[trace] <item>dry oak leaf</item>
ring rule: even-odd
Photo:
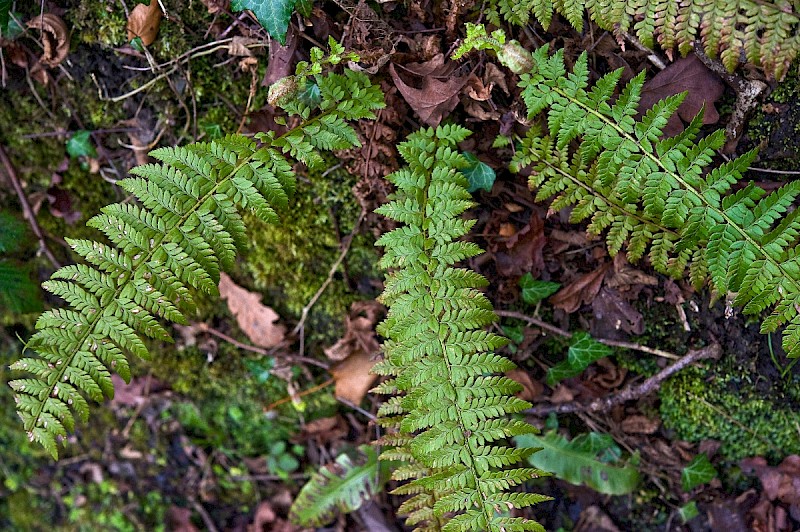
[[[468,80],[467,76],[455,77],[451,76],[456,66],[455,63],[444,64],[444,54],[439,54],[429,61],[422,63],[412,63],[399,67],[406,71],[409,82],[404,81],[399,74],[395,64],[391,63],[389,69],[394,83],[406,101],[419,116],[422,122],[434,127],[438,126],[442,119],[454,109],[459,101],[459,93]]]
[[[684,58],[678,59],[643,85],[639,107],[640,112],[644,113],[660,100],[685,91],[687,93],[676,114],[671,117],[663,130],[663,136],[670,137],[676,135],[683,131],[684,127],[681,119],[687,123],[691,121],[697,113],[704,109],[703,124],[715,124],[719,119],[719,114],[713,105],[722,95],[724,91],[724,85],[719,76],[706,67],[696,55],[692,54]]]
[[[54,67],[61,63],[66,57],[69,51],[69,33],[65,23],[61,18],[53,14],[48,13],[33,18],[26,24],[29,29],[38,29],[41,33],[41,42],[43,49],[43,54],[39,59],[39,63],[47,67]],[[36,71],[36,66],[32,69]]]
[[[352,304],[349,314],[345,319],[345,334],[336,344],[323,350],[325,354],[330,360],[337,361],[344,360],[353,353],[360,350],[370,355],[377,353],[380,349],[374,329],[384,312],[384,307],[376,301],[360,301]]]
[[[286,332],[285,326],[275,323],[280,318],[275,311],[261,303],[261,295],[247,290],[235,284],[227,274],[221,272],[219,287],[220,297],[227,300],[229,309],[236,319],[239,326],[248,337],[252,343],[258,346],[267,348],[276,346],[282,342]]]
[[[349,401],[354,404],[358,405],[371,388],[378,376],[369,372],[376,362],[371,355],[361,350],[357,350],[330,370],[335,382],[335,397]]]
[[[576,312],[583,304],[591,302],[598,293],[602,285],[605,276],[611,266],[611,262],[602,265],[593,272],[583,275],[572,282],[565,286],[550,298],[550,301],[554,307],[559,308],[568,313]]]
[[[150,5],[140,4],[136,5],[129,15],[127,26],[128,41],[131,41],[137,37],[141,39],[143,45],[148,46],[154,42],[158,32],[162,16],[162,13],[157,0],[150,0]]]

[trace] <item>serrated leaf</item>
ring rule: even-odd
[[[467,167],[461,170],[462,174],[466,177],[469,183],[468,191],[471,193],[479,189],[483,189],[490,193],[496,178],[496,173],[491,167],[481,161],[473,154],[469,152],[464,152],[463,155],[468,164]]]
[[[91,141],[91,132],[86,130],[79,130],[72,135],[66,142],[66,151],[71,158],[88,157],[96,157],[97,153]]]
[[[639,484],[639,474],[636,468],[630,465],[618,466],[607,464],[598,460],[591,447],[592,442],[596,443],[601,440],[583,435],[569,441],[554,431],[541,435],[527,434],[514,438],[518,447],[542,448],[541,450],[531,455],[528,459],[533,466],[553,473],[557,477],[577,485],[585,485],[603,494],[620,495],[632,492]]]
[[[547,384],[551,386],[564,379],[578,375],[584,371],[591,363],[612,353],[611,348],[593,339],[588,333],[581,331],[573,335],[572,342],[568,350],[567,359],[561,362],[549,370],[547,374]]]
[[[695,487],[710,481],[717,476],[717,472],[709,460],[705,453],[701,453],[694,458],[682,471],[681,476],[681,481],[683,490],[688,492]]]
[[[535,305],[544,299],[555,293],[561,287],[560,283],[545,281],[534,279],[530,273],[527,273],[520,278],[519,283],[522,293],[522,298],[525,303],[529,305]]]
[[[270,36],[278,40],[281,45],[285,45],[286,36],[290,19],[298,0],[232,0],[231,5],[231,10],[235,12],[246,10],[252,11],[261,25],[266,29]]]

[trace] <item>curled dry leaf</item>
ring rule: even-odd
[[[54,67],[61,63],[66,57],[69,51],[69,32],[65,23],[60,17],[49,13],[32,18],[27,24],[28,29],[38,29],[41,33],[41,42],[43,49],[43,53],[38,62],[47,67]]]
[[[405,81],[398,72],[398,69],[394,63],[390,64],[390,73],[396,86],[407,102],[425,124],[435,127],[455,108],[459,101],[459,93],[468,80],[467,76],[457,77],[451,76],[455,68],[455,63],[445,64],[443,54],[439,54],[431,60],[423,63],[413,63],[400,67],[409,81]]]
[[[227,274],[221,272],[219,287],[220,297],[227,300],[229,309],[236,319],[239,326],[253,344],[267,348],[276,346],[283,341],[286,331],[285,326],[275,323],[279,318],[278,314],[271,308],[261,303],[261,295],[247,290],[235,284]]]
[[[555,308],[560,308],[566,312],[571,313],[576,311],[580,308],[582,304],[590,303],[598,293],[602,285],[603,280],[612,263],[606,263],[590,273],[583,275],[572,282],[565,286],[549,299]]]
[[[331,373],[335,381],[335,396],[340,399],[344,399],[358,405],[372,386],[378,376],[369,373],[376,362],[370,354],[359,350],[354,352],[344,360],[331,369]]]
[[[517,395],[518,398],[531,402],[535,400],[542,395],[544,388],[542,384],[538,381],[533,381],[527,371],[517,368],[506,373],[506,377],[510,378],[520,384],[524,388]]]
[[[724,85],[719,76],[706,67],[696,55],[692,54],[684,58],[679,59],[660,72],[650,80],[644,84],[641,94],[639,110],[644,113],[660,100],[685,91],[687,93],[676,114],[672,115],[663,131],[664,135],[668,137],[678,134],[684,129],[681,119],[686,122],[690,122],[699,111],[704,108],[703,124],[715,124],[719,119],[719,114],[713,104],[721,97],[724,91]]]
[[[141,39],[143,45],[148,46],[154,42],[158,32],[162,16],[162,13],[157,0],[150,0],[150,5],[139,4],[134,7],[129,16],[127,26],[128,41],[130,41],[138,37]]]

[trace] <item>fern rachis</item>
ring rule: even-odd
[[[74,413],[85,420],[89,407],[79,390],[97,401],[113,394],[109,368],[126,379],[130,378],[125,352],[147,357],[148,351],[140,335],[168,342],[170,336],[157,318],[184,323],[184,313],[195,309],[189,287],[216,295],[220,269],[231,268],[237,248],[245,244],[245,226],[237,210],[249,209],[266,222],[277,222],[276,209],[287,207],[294,180],[292,169],[284,153],[310,166],[321,159],[316,150],[341,149],[359,144],[354,132],[345,121],[373,117],[373,111],[383,106],[381,92],[361,74],[315,76],[322,95],[321,112],[310,118],[312,108],[295,102],[288,110],[305,121],[278,138],[271,133],[257,135],[263,146],[243,136],[232,136],[208,143],[200,143],[181,148],[162,148],[151,153],[162,163],[139,166],[130,172],[137,177],[124,180],[119,184],[138,198],[141,205],[115,204],[107,207],[87,224],[103,231],[113,245],[83,240],[69,241],[74,250],[91,265],[72,265],[59,269],[43,286],[66,301],[72,308],[46,311],[35,324],[38,330],[26,346],[40,354],[17,361],[11,368],[33,374],[36,378],[18,379],[9,383],[16,392],[17,408],[31,440],[40,442],[53,456],[57,455],[56,438],[74,429]]]

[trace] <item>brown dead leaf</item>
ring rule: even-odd
[[[684,127],[681,121],[690,122],[701,109],[705,108],[703,124],[715,124],[719,119],[719,114],[713,104],[721,97],[724,91],[724,85],[719,76],[706,67],[696,55],[693,54],[677,60],[644,84],[639,105],[640,112],[644,113],[660,100],[673,95],[686,91],[687,95],[678,109],[677,113],[671,117],[663,130],[663,135],[667,137],[673,136],[683,131]]]
[[[261,84],[266,87],[287,76],[294,74],[293,63],[293,58],[297,49],[298,41],[296,33],[290,24],[286,37],[286,44],[282,46],[276,39],[270,39],[268,62],[266,72]]]
[[[644,333],[644,322],[642,314],[620,295],[617,290],[604,286],[591,302],[594,319],[591,332],[593,336],[609,339],[615,339],[620,337],[620,331],[637,335]]]
[[[603,280],[612,263],[605,263],[594,271],[581,276],[565,286],[550,298],[550,301],[554,307],[559,308],[568,313],[576,312],[583,304],[591,302],[598,293],[602,285]]]
[[[438,126],[442,119],[446,116],[455,108],[459,101],[459,94],[462,88],[468,80],[467,76],[453,77],[452,74],[456,66],[453,62],[445,64],[443,54],[439,54],[431,60],[423,63],[413,63],[403,66],[396,65],[391,63],[389,69],[394,83],[406,101],[425,124],[432,126]],[[406,81],[399,75],[397,66],[404,71],[404,76],[410,81]]]
[[[261,303],[261,295],[247,290],[236,285],[227,274],[221,272],[219,287],[220,297],[227,300],[229,309],[236,319],[239,326],[253,344],[267,348],[276,346],[284,340],[286,331],[285,326],[275,323],[280,318],[275,311]]]
[[[173,505],[167,510],[166,520],[167,528],[172,531],[177,532],[197,532],[198,529],[192,524],[191,519],[192,511],[187,508],[183,508]]]
[[[492,246],[497,270],[500,275],[507,277],[517,277],[529,272],[536,279],[544,267],[544,261],[542,251],[546,242],[544,231],[544,225],[542,219],[534,212],[531,216],[529,223],[504,241]],[[508,234],[501,225],[501,234]]]
[[[335,382],[335,397],[346,400],[358,405],[377,379],[377,375],[371,374],[370,371],[376,362],[371,355],[361,350],[357,350],[330,370]]]
[[[627,416],[621,423],[621,429],[625,432],[631,434],[652,434],[656,432],[661,425],[661,421],[658,419],[651,419],[642,415]]]
[[[384,307],[376,301],[363,301],[352,304],[349,314],[345,320],[345,335],[335,344],[323,351],[330,360],[337,361],[344,360],[353,353],[360,350],[370,355],[376,354],[380,349],[374,329],[384,312]]]
[[[298,439],[303,441],[314,438],[320,444],[326,444],[342,440],[347,436],[348,430],[347,424],[341,416],[338,415],[330,417],[322,418],[304,424],[303,429]]]
[[[575,396],[575,392],[567,385],[562,383],[556,387],[554,391],[549,398],[550,402],[554,404],[568,403],[574,400]]]
[[[127,24],[127,28],[128,40],[130,41],[139,36],[144,46],[148,46],[154,42],[158,33],[162,17],[162,13],[157,0],[150,0],[150,5],[139,4],[134,7],[129,16]]]
[[[518,398],[531,402],[541,396],[544,390],[543,385],[537,381],[533,381],[528,373],[522,369],[516,368],[506,373],[506,377],[511,379],[522,385],[523,389],[517,395]]]
[[[229,9],[230,0],[200,0],[205,5],[207,9],[209,14],[216,14],[221,12],[225,12]]]
[[[789,505],[792,516],[800,517],[800,455],[789,455],[776,467],[768,466],[765,459],[761,457],[744,459],[740,463],[741,470],[746,474],[757,476],[761,482],[766,496],[770,501],[778,501]]]
[[[38,29],[41,33],[41,42],[43,49],[43,54],[39,59],[39,63],[47,67],[54,67],[61,63],[66,57],[69,51],[69,32],[65,23],[61,18],[53,14],[48,13],[33,18],[27,22],[28,29]]]

